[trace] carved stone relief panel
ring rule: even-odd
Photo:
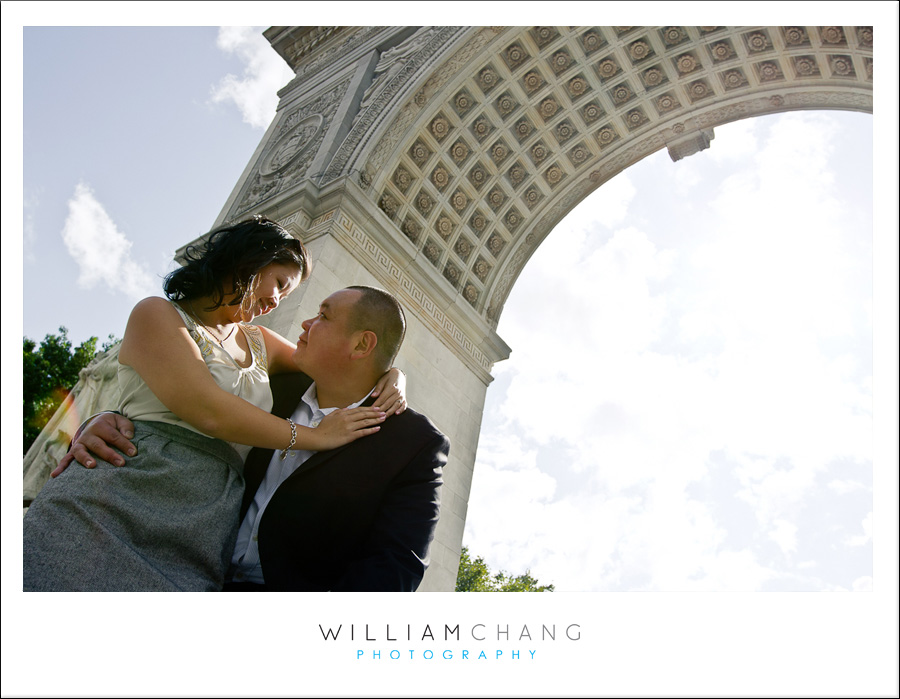
[[[349,79],[341,82],[282,117],[280,125],[274,136],[270,139],[256,164],[228,218],[233,219],[259,208],[275,196],[292,188],[306,177],[309,166],[322,144],[326,132],[349,85]]]
[[[301,155],[309,150],[320,131],[325,120],[321,114],[315,114],[301,121],[282,133],[260,163],[259,174],[263,176],[272,176],[289,168]]]

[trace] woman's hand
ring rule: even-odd
[[[373,407],[360,407],[336,410],[324,417],[318,426],[310,431],[310,439],[315,446],[312,450],[321,451],[335,448],[349,443],[361,437],[373,434],[380,429],[380,424],[386,417],[386,413]]]
[[[399,414],[405,411],[408,406],[406,398],[406,375],[395,367],[384,374],[378,382],[372,394],[377,399],[373,406],[382,410],[388,415]]]

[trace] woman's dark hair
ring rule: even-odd
[[[174,301],[212,296],[213,305],[205,310],[212,310],[223,305],[238,305],[253,290],[255,277],[261,269],[272,263],[294,264],[301,269],[301,283],[309,277],[311,261],[305,246],[279,225],[266,217],[258,216],[213,230],[199,246],[188,246],[184,254],[185,265],[166,276],[163,287],[167,297]],[[232,287],[228,292],[234,296],[226,300],[226,284]]]

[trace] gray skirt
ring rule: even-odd
[[[243,463],[236,451],[226,443],[180,427],[156,422],[135,421],[134,443],[139,453],[120,468],[98,459],[96,467],[88,470],[75,463],[43,487],[23,519],[23,582],[25,591],[209,591],[221,589],[236,539],[240,506],[244,490]]]

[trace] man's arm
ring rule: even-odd
[[[429,547],[433,539],[440,512],[440,490],[442,483],[442,471],[449,455],[449,441],[442,433],[437,433],[394,480],[385,495],[364,547],[364,554],[351,562],[345,573],[330,589],[337,591],[415,591],[419,585],[427,567]]]
[[[104,412],[90,419],[77,433],[69,450],[57,467],[51,473],[51,477],[59,476],[74,460],[86,468],[93,468],[96,464],[95,458],[102,459],[116,466],[123,466],[125,462],[120,452],[133,457],[137,452],[133,444],[129,441],[134,435],[133,423],[127,418],[115,412]],[[115,451],[112,447],[118,448],[121,452]]]

